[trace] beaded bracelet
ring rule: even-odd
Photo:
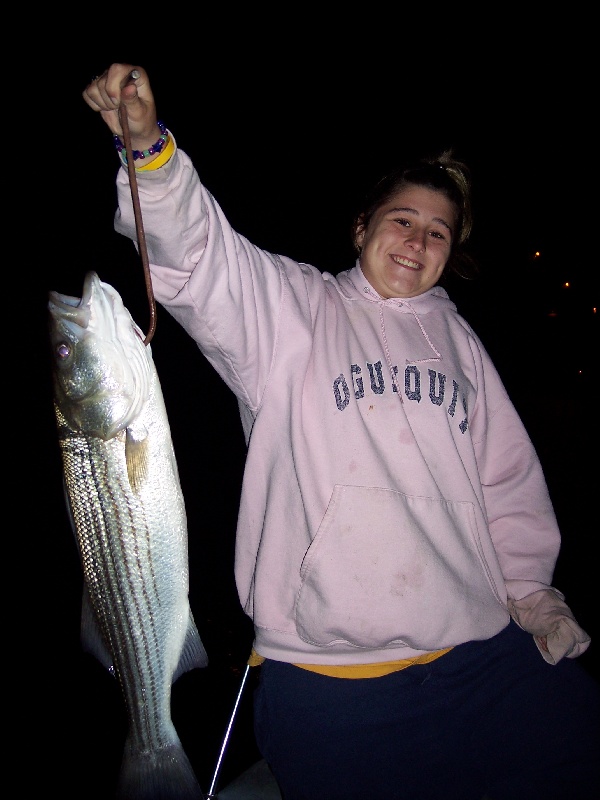
[[[161,152],[168,138],[168,132],[166,126],[161,121],[157,121],[157,125],[161,131],[161,135],[158,141],[149,148],[142,151],[137,150],[133,150],[132,153],[134,161],[148,157]],[[127,163],[126,153],[124,153],[125,147],[118,135],[114,134],[113,139],[114,143],[117,150],[120,154],[125,163]]]

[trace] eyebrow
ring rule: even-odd
[[[416,209],[409,207],[396,207],[389,209],[388,213],[406,212],[411,213],[417,216],[420,214]],[[447,229],[452,236],[453,234],[452,229],[444,219],[435,217],[431,219],[438,223]]]

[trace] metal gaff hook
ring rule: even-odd
[[[135,219],[139,251],[141,256],[143,268],[150,313],[150,326],[144,342],[145,345],[149,344],[156,330],[156,303],[153,291],[146,243],[138,192],[130,133],[128,123],[126,110],[122,102],[119,108],[119,115],[127,157],[127,166],[130,183]],[[140,73],[134,69],[129,77],[134,80],[139,77]]]

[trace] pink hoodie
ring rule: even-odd
[[[156,299],[179,321],[237,397],[248,448],[237,530],[235,575],[241,604],[255,625],[255,650],[265,657],[296,663],[361,664],[400,659],[497,634],[509,621],[508,603],[549,587],[560,545],[559,531],[538,457],[483,345],[440,286],[410,300],[382,299],[366,281],[358,264],[336,276],[260,249],[232,229],[218,204],[203,186],[188,156],[180,149],[163,168],[138,175],[138,188]],[[127,172],[121,168],[117,179],[119,204],[114,227],[135,241],[136,231]]]

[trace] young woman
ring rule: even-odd
[[[137,180],[156,299],[179,321],[237,397],[247,444],[247,461],[239,511],[235,571],[241,605],[254,622],[254,648],[261,672],[255,703],[256,738],[286,800],[389,800],[406,797],[480,799],[589,798],[598,786],[598,686],[574,659],[590,642],[552,581],[561,538],[539,460],[486,349],[438,282],[446,270],[460,268],[472,222],[468,171],[449,154],[403,166],[376,186],[354,224],[357,264],[336,276],[257,247],[234,230],[169,130],[159,122],[146,70],[126,64],[113,64],[84,90],[84,99],[120,138],[119,105],[125,108],[137,168]],[[116,230],[137,240],[127,168],[118,170]]]

